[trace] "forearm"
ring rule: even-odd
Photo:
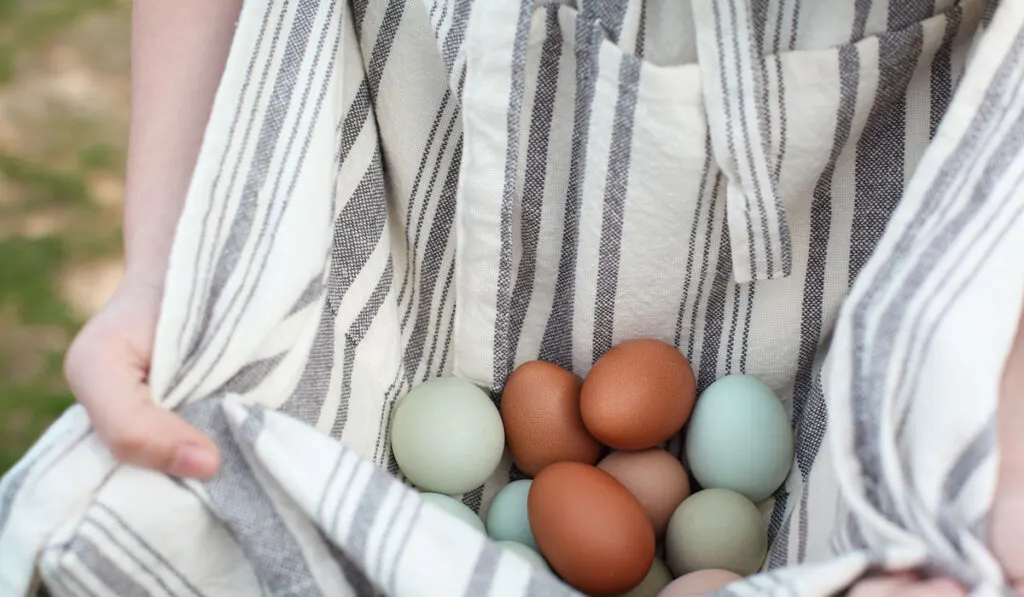
[[[133,10],[131,54],[132,68],[132,109],[127,169],[124,235],[125,241],[126,279],[157,285],[162,284],[175,231],[201,144],[205,128],[231,43],[242,0],[135,0]]]

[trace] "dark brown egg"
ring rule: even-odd
[[[536,543],[552,568],[567,582],[578,590],[591,595],[614,595],[630,590],[642,581],[651,567],[655,552],[655,537],[653,528],[644,508],[629,491],[611,475],[592,466],[574,462],[559,462],[543,469],[533,481],[528,497],[528,518]]]
[[[656,446],[680,430],[692,412],[696,397],[695,377],[689,362],[674,346],[655,339],[639,339],[625,342],[614,347],[598,360],[584,381],[581,393],[581,414],[586,427],[600,442],[619,450],[642,450]]]
[[[632,452],[622,451],[613,452],[598,463],[597,467],[612,475],[630,491],[645,508],[654,528],[657,537],[664,536],[671,517],[675,510],[690,493],[690,486],[687,474],[679,460],[667,451],[657,448]]]
[[[502,396],[500,409],[509,450],[515,463],[525,474],[533,476],[553,462],[572,461],[593,464],[600,458],[602,447],[584,426],[580,411],[580,398],[581,382],[574,374],[554,364],[542,361],[531,361],[519,366],[507,380]]]

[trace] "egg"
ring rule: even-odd
[[[657,597],[701,597],[712,593],[734,582],[743,579],[739,575],[725,570],[711,569],[706,569],[684,575],[669,584]]]
[[[653,448],[647,450],[632,452],[619,451],[611,453],[598,463],[598,468],[609,473],[627,488],[644,507],[652,523],[657,537],[663,536],[673,513],[679,505],[690,493],[689,477],[678,459],[663,449]]]
[[[663,588],[673,581],[673,576],[665,563],[656,558],[647,574],[640,584],[627,592],[619,595],[618,597],[656,597]]]
[[[512,541],[499,541],[498,545],[504,549],[517,554],[528,562],[532,566],[537,569],[550,572],[550,568],[542,556],[536,551],[520,543]]]
[[[561,461],[574,461],[595,464],[601,455],[602,446],[585,428],[580,411],[580,398],[581,382],[574,374],[554,364],[542,361],[531,361],[518,366],[506,382],[502,395],[501,412],[510,453],[517,467],[527,475],[534,476],[547,465]]]
[[[687,461],[696,480],[703,488],[725,488],[741,493],[754,502],[760,502],[772,494],[786,480],[794,455],[793,434],[786,411],[777,397],[767,385],[750,375],[729,375],[716,381],[701,394],[688,425],[686,439]]]
[[[642,581],[650,569],[654,559],[655,541],[654,531],[644,508],[629,491],[611,475],[593,466],[574,462],[558,462],[543,469],[534,480],[528,496],[529,521],[537,544],[551,567],[567,582],[580,591],[594,595],[612,595],[630,590]]]
[[[767,553],[767,532],[758,508],[741,494],[727,489],[706,489],[693,494],[680,505],[671,518],[665,539],[666,559],[671,570],[678,576],[705,569],[723,569],[742,575],[749,575],[759,570]]]
[[[694,374],[688,361],[674,346],[653,338],[626,341],[614,347],[598,360],[588,374],[582,386],[580,408],[584,424],[591,434],[604,444],[619,450],[641,450],[657,446],[681,429],[693,409],[696,391]]]
[[[532,484],[532,480],[518,480],[510,483],[500,490],[493,498],[487,512],[486,523],[487,532],[494,539],[500,541],[511,541],[520,543],[535,550],[538,548],[530,528],[527,510],[527,501],[530,488]]]
[[[462,502],[447,495],[425,492],[420,494],[424,502],[438,507],[453,515],[461,521],[467,524],[481,533],[485,533],[484,523],[476,513]]]
[[[391,429],[391,441],[393,453],[402,474],[420,490],[445,494],[460,494],[481,486],[499,464],[504,448],[504,432],[499,412],[485,392],[467,381],[452,377],[443,377],[430,380],[413,388],[395,408]]]

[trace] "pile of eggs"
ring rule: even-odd
[[[786,411],[767,385],[748,375],[728,375],[711,384],[697,400],[694,374],[688,360],[674,347],[658,340],[642,339],[618,344],[597,361],[584,380],[550,362],[532,361],[519,366],[507,380],[498,411],[485,392],[466,381],[450,377],[434,379],[413,388],[396,407],[391,432],[393,453],[403,475],[423,493],[423,499],[453,514],[539,567],[549,569],[579,591],[591,595],[627,595],[631,597],[689,597],[705,594],[760,569],[767,552],[767,531],[758,503],[767,500],[786,479],[793,456],[793,438]],[[453,496],[478,488],[498,468],[506,446],[516,467],[528,478],[511,482],[494,496],[483,520]],[[686,425],[686,460],[699,490],[691,493],[691,479],[678,458],[664,449],[665,443]]]

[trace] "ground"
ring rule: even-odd
[[[123,171],[129,104],[128,53],[130,0],[0,0],[0,475],[10,468],[46,427],[73,401],[62,380],[61,365],[66,347],[81,323],[107,299],[120,278]]]

